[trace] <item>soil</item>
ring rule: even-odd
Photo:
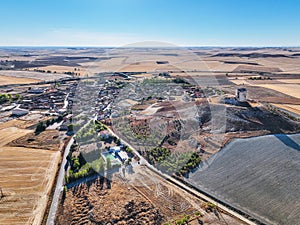
[[[41,223],[53,183],[60,157],[60,152],[46,151],[41,149],[37,149],[17,147],[0,147],[0,156],[1,160],[0,169],[0,175],[1,177],[0,186],[3,192],[4,197],[0,198],[0,224],[7,225],[11,224],[20,225],[37,225]]]
[[[33,134],[35,133],[30,133],[17,139],[16,139],[9,143],[9,146],[21,147],[36,148],[40,149],[40,148],[48,150],[58,151],[59,150],[62,143],[61,140],[59,131],[55,130],[47,130],[37,135]]]
[[[208,224],[243,224],[238,220],[218,210],[206,211],[207,203],[180,189],[166,181],[142,165],[133,168],[133,172],[124,174],[118,173],[114,175],[110,190],[105,186],[105,180],[98,179],[88,183],[83,183],[76,187],[72,188],[67,191],[65,196],[61,196],[61,201],[59,206],[55,224],[61,225],[68,224],[114,224],[118,225],[123,224],[142,225],[140,224],[155,225],[164,224],[168,222],[174,223],[175,219],[179,219],[184,215],[190,215],[192,218],[195,212],[200,212],[201,216],[198,221]]]
[[[119,180],[113,183],[110,189],[105,188],[101,190],[101,181],[100,179],[88,184],[82,184],[67,191],[66,193],[65,200],[61,199],[61,204],[59,205],[58,214],[55,224],[60,225],[71,224],[114,224],[119,225],[123,224],[125,225],[130,224],[134,225],[145,224],[161,224],[163,217],[159,211],[148,201],[135,190],[129,188]]]

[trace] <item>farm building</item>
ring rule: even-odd
[[[18,107],[12,110],[12,115],[15,116],[22,116],[27,114],[30,112],[28,110],[19,108]]]
[[[120,158],[122,162],[126,161],[128,158],[127,153],[123,151],[117,151],[119,152],[115,152],[115,156]]]
[[[128,158],[127,153],[123,151],[121,151],[122,147],[123,146],[113,146],[115,147],[110,147],[109,152],[109,153],[114,154],[115,158],[119,158],[122,162],[126,161]]]
[[[27,92],[31,94],[40,94],[44,93],[44,90],[41,88],[32,88],[27,91]]]
[[[236,91],[236,97],[239,102],[246,102],[247,100],[247,92],[246,88],[238,88]]]

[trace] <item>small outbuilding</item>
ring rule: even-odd
[[[30,112],[28,110],[19,108],[16,108],[12,110],[12,116],[22,116],[27,114]]]
[[[236,97],[239,102],[246,102],[247,100],[247,92],[246,88],[238,88],[236,91]]]

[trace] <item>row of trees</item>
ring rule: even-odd
[[[261,76],[257,77],[253,77],[247,78],[250,80],[272,80],[272,78],[270,77],[264,77]]]
[[[61,116],[58,116],[55,120],[55,118],[50,119],[46,121],[43,121],[39,122],[35,130],[35,133],[36,135],[46,130],[47,127],[57,122],[57,123],[62,121],[63,120],[63,116],[59,115]]]
[[[152,149],[147,151],[147,157],[149,161],[153,164],[155,164],[157,162],[161,162],[165,160],[165,159],[171,155],[171,151],[168,149],[161,147],[156,147]]]
[[[109,170],[113,167],[110,159],[108,157],[105,162],[102,156],[98,159],[91,162],[86,162],[83,158],[82,154],[80,152],[79,156],[70,158],[67,160],[70,162],[70,166],[69,175],[65,177],[66,183],[68,183],[73,182],[79,179],[84,178],[97,173],[101,175],[102,176],[104,176],[105,171]]]
[[[82,143],[91,142],[96,140],[98,132],[102,131],[107,129],[105,125],[100,122],[96,120],[97,121],[90,121],[89,124],[84,127],[77,132],[76,136],[76,140]]]
[[[174,81],[173,82],[177,84],[180,84],[189,85],[191,84],[184,79],[180,78],[176,78],[172,80]]]
[[[21,95],[19,94],[0,94],[0,104],[3,104],[9,102],[17,101],[21,99]]]

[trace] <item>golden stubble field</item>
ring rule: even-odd
[[[42,80],[30,78],[15,77],[13,76],[8,76],[0,75],[0,83],[1,85],[16,84],[26,84],[35,83],[40,81]]]
[[[2,189],[3,195],[0,200],[0,224],[5,225],[18,224],[22,225],[27,224],[41,224],[53,184],[60,159],[60,151],[50,151],[43,149],[38,149],[19,147],[10,147],[7,144],[34,131],[12,127],[7,127],[4,123],[1,130],[0,128],[0,157],[1,161],[0,166],[0,188]]]
[[[298,84],[257,84],[254,86],[258,86],[271,89],[285,94],[288,95],[298,98],[300,98],[300,85]]]

